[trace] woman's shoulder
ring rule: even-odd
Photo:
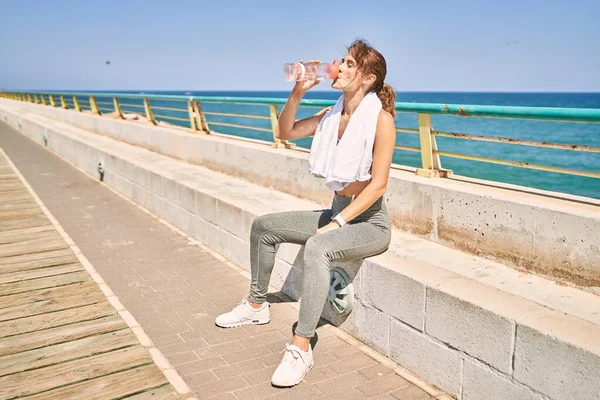
[[[377,127],[377,131],[387,131],[391,129],[395,132],[395,125],[394,116],[389,112],[385,110],[381,110],[380,114],[379,112]]]

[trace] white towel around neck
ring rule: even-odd
[[[325,184],[331,189],[337,191],[341,190],[349,184],[356,181],[365,181],[371,178],[370,170],[372,162],[374,139],[379,115],[382,109],[382,104],[376,93],[368,93],[361,101],[358,107],[351,116],[346,128],[339,142],[337,141],[344,97],[342,94],[332,109],[327,112],[321,121],[313,138],[309,158],[309,173],[319,177],[325,178]]]

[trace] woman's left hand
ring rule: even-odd
[[[339,228],[339,225],[334,221],[333,221],[328,224],[317,230],[316,235],[319,235],[325,233],[329,231],[334,230]]]

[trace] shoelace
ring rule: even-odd
[[[247,301],[248,300],[244,299],[233,309],[233,312],[237,315],[239,315],[239,311],[240,312],[247,306],[250,306],[248,305],[247,305]]]
[[[290,344],[286,344],[286,348],[280,353],[285,353],[283,358],[281,362],[282,363],[289,360],[290,361],[288,354],[292,356],[293,357],[293,361],[297,361],[299,357],[304,363],[304,359],[303,356],[300,352],[300,351],[295,348],[291,348]],[[296,362],[292,362],[293,367],[297,367],[297,363]]]

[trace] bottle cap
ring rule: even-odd
[[[333,80],[337,79],[337,77],[339,73],[339,60],[335,60],[329,65],[328,70],[328,74]]]

